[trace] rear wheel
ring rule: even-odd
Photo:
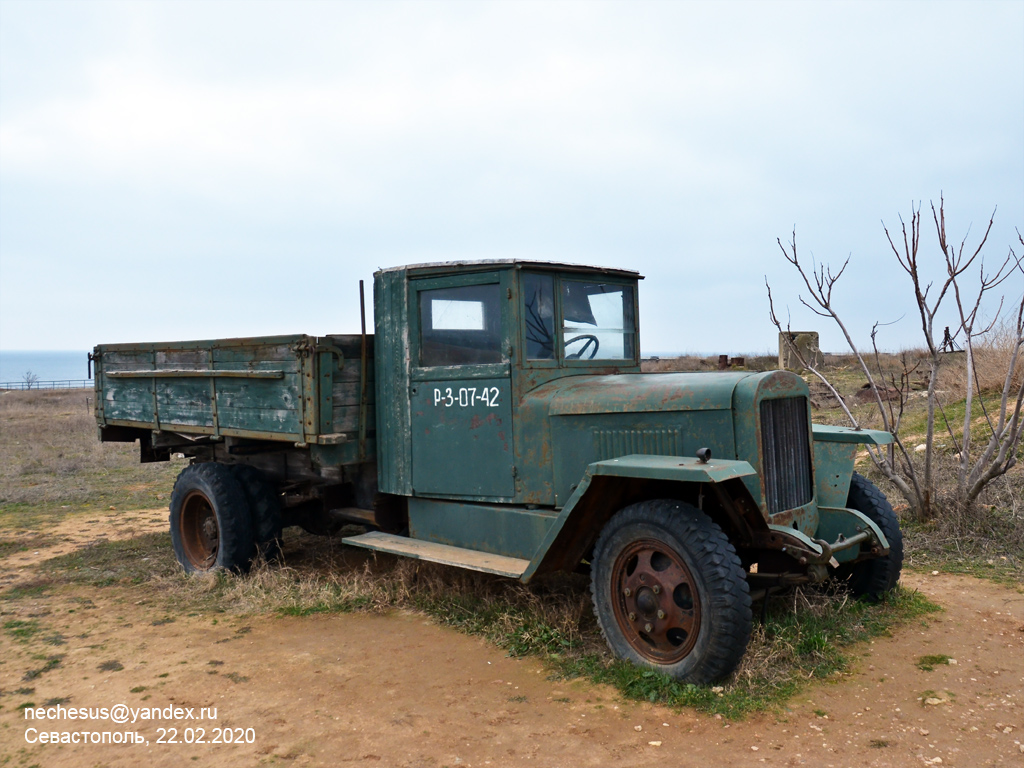
[[[895,588],[900,577],[904,553],[902,535],[897,517],[886,497],[872,482],[855,472],[852,476],[847,507],[861,512],[879,527],[889,543],[889,555],[848,565],[844,564],[836,572],[837,578],[846,580],[851,593],[855,596],[877,601],[887,592]]]
[[[177,559],[187,572],[202,572],[220,568],[238,570],[247,568],[255,552],[249,509],[245,494],[229,467],[218,463],[202,463],[188,466],[178,476],[171,496],[169,521],[173,548]]]
[[[282,520],[280,495],[266,474],[252,466],[240,464],[231,467],[236,479],[244,492],[250,513],[253,538],[260,554],[268,561],[280,556],[283,525]]]
[[[604,636],[615,656],[658,670],[684,682],[705,683],[724,677],[734,669],[743,656],[750,636],[752,619],[749,589],[738,555],[722,530],[697,507],[671,500],[653,500],[630,505],[615,515],[605,526],[594,549],[591,572],[594,609]]]

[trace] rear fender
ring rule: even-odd
[[[684,490],[691,490],[698,499],[712,493],[715,498],[715,507],[724,518],[720,523],[742,539],[751,540],[768,531],[768,524],[743,481],[744,477],[757,474],[749,462],[712,459],[705,463],[693,458],[644,455],[637,454],[591,463],[566,503],[522,577],[526,583],[535,575],[562,570],[573,570],[586,555],[606,521],[626,505],[650,498],[681,495]]]

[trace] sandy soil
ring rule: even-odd
[[[168,512],[166,508],[118,511],[113,514],[107,513],[79,514],[65,519],[56,525],[46,529],[44,533],[31,530],[4,531],[1,535],[4,541],[27,549],[15,552],[2,560],[3,567],[0,573],[0,590],[23,579],[25,569],[44,560],[71,552],[90,544],[124,539],[165,530],[168,525]]]
[[[855,672],[835,682],[810,684],[784,711],[738,722],[622,700],[613,690],[581,682],[550,681],[541,661],[510,659],[484,641],[435,626],[421,616],[400,613],[384,616],[353,614],[284,619],[202,615],[167,617],[155,606],[124,589],[62,591],[54,597],[0,602],[0,622],[35,620],[67,639],[61,647],[19,643],[6,632],[0,638],[0,757],[0,765],[81,766],[185,765],[216,760],[219,766],[279,765],[482,766],[608,766],[658,764],[677,766],[955,766],[1024,765],[1024,593],[984,581],[952,576],[907,575],[904,581],[943,606],[946,612],[863,647]],[[217,708],[217,720],[140,720],[120,726],[108,721],[28,721],[15,708],[28,700],[40,705],[51,699],[67,699],[63,707],[146,707]],[[136,730],[149,741],[141,745],[42,745],[24,741],[27,730]],[[34,562],[96,538],[66,522],[54,547],[19,553],[0,561],[10,580],[27,578]],[[203,728],[209,741],[217,728],[252,728],[252,744],[161,744],[159,729],[176,728],[179,742]],[[139,514],[135,529],[105,530],[108,537],[133,535],[163,526],[166,512]],[[42,651],[64,653],[61,665],[26,683],[24,674],[43,665]],[[918,658],[943,653],[956,661],[927,672],[916,668]]]

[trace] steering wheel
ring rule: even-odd
[[[584,344],[578,352],[573,354],[567,354],[565,359],[581,359],[585,352],[593,345],[593,348],[590,354],[586,359],[594,359],[599,349],[599,341],[596,336],[589,334],[582,334],[566,341],[565,344],[566,349],[571,344],[578,341],[585,340]]]

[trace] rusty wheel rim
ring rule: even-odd
[[[697,586],[688,568],[678,553],[661,541],[650,539],[632,541],[617,557],[612,569],[612,601],[616,620],[630,646],[646,660],[659,664],[673,664],[686,657],[694,647],[700,629],[700,610]]]
[[[216,561],[219,545],[219,528],[214,510],[207,497],[199,491],[193,491],[183,500],[179,531],[185,556],[196,570],[206,570],[212,567]]]

